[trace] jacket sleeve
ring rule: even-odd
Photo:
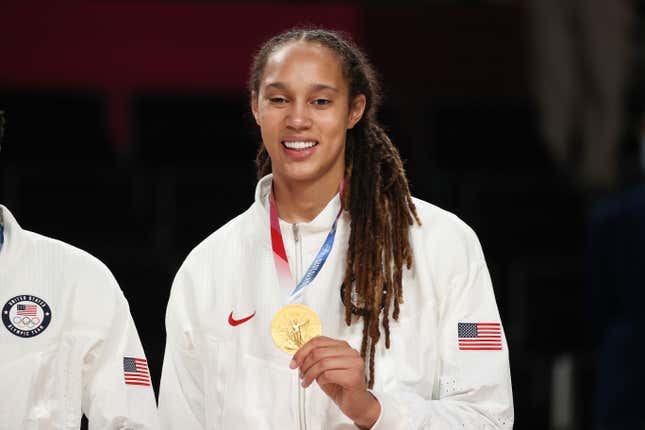
[[[190,296],[187,292],[192,282],[181,268],[173,284],[166,315],[166,327],[167,337],[160,388],[159,401],[159,414],[162,429],[167,430],[193,429],[197,430],[206,428],[205,404],[203,380],[204,370],[193,340],[193,332],[188,311],[190,304]]]
[[[439,310],[438,329],[439,367],[432,399],[427,399],[412,391],[373,393],[381,403],[381,415],[372,430],[409,430],[426,429],[437,430],[462,428],[473,429],[512,429],[514,419],[508,348],[497,307],[490,278],[479,243],[473,233],[469,237],[471,256],[460,272],[446,278],[444,291],[439,299]],[[458,329],[460,322],[471,328],[478,323],[499,323],[502,349],[471,350],[460,349]]]
[[[128,303],[114,280],[108,295],[100,306],[104,309],[94,311],[98,314],[109,315],[104,334],[87,355],[83,369],[83,389],[82,408],[89,421],[89,429],[94,430],[128,429],[155,430],[159,428],[156,405],[146,358],[130,313]]]

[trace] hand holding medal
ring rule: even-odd
[[[322,336],[313,338],[298,350],[291,361],[290,368],[299,368],[303,387],[307,388],[315,381],[327,396],[331,398],[345,415],[352,420],[361,428],[369,428],[374,425],[380,415],[381,407],[379,402],[367,389],[365,378],[365,364],[359,352],[351,347],[347,342]]]

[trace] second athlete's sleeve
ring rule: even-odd
[[[91,322],[101,329],[95,331],[100,334],[85,357],[82,373],[83,386],[82,397],[82,409],[89,421],[89,429],[114,430],[128,428],[146,430],[157,430],[159,427],[156,404],[146,358],[126,300],[113,277],[108,273],[100,273],[99,276],[92,276],[92,293],[88,292],[79,294],[93,294],[94,307],[85,296],[76,307],[75,317],[80,319],[79,324]]]

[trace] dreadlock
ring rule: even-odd
[[[334,52],[341,62],[343,73],[349,84],[350,102],[361,93],[367,98],[364,116],[347,134],[345,159],[346,163],[346,182],[343,205],[350,213],[351,227],[344,279],[341,288],[346,324],[351,325],[353,312],[363,318],[363,333],[360,353],[368,369],[367,384],[372,389],[374,382],[374,361],[376,345],[381,335],[381,325],[385,335],[385,347],[390,348],[390,315],[397,321],[403,301],[402,280],[403,264],[409,269],[412,264],[412,253],[408,235],[409,228],[415,222],[421,224],[411,197],[407,180],[398,151],[376,119],[382,96],[379,82],[376,73],[364,54],[347,36],[329,30],[296,28],[277,35],[266,42],[257,53],[252,64],[249,83],[250,94],[258,94],[261,77],[269,56],[279,48],[289,43],[303,41],[320,44]],[[261,143],[256,159],[257,174],[259,179],[271,172],[271,160],[265,148]]]

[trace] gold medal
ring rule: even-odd
[[[290,304],[279,310],[274,317],[271,324],[271,332],[274,343],[281,349],[289,354],[293,354],[308,341],[313,338],[322,334],[322,326],[321,321],[317,314],[310,308],[301,304]]]

